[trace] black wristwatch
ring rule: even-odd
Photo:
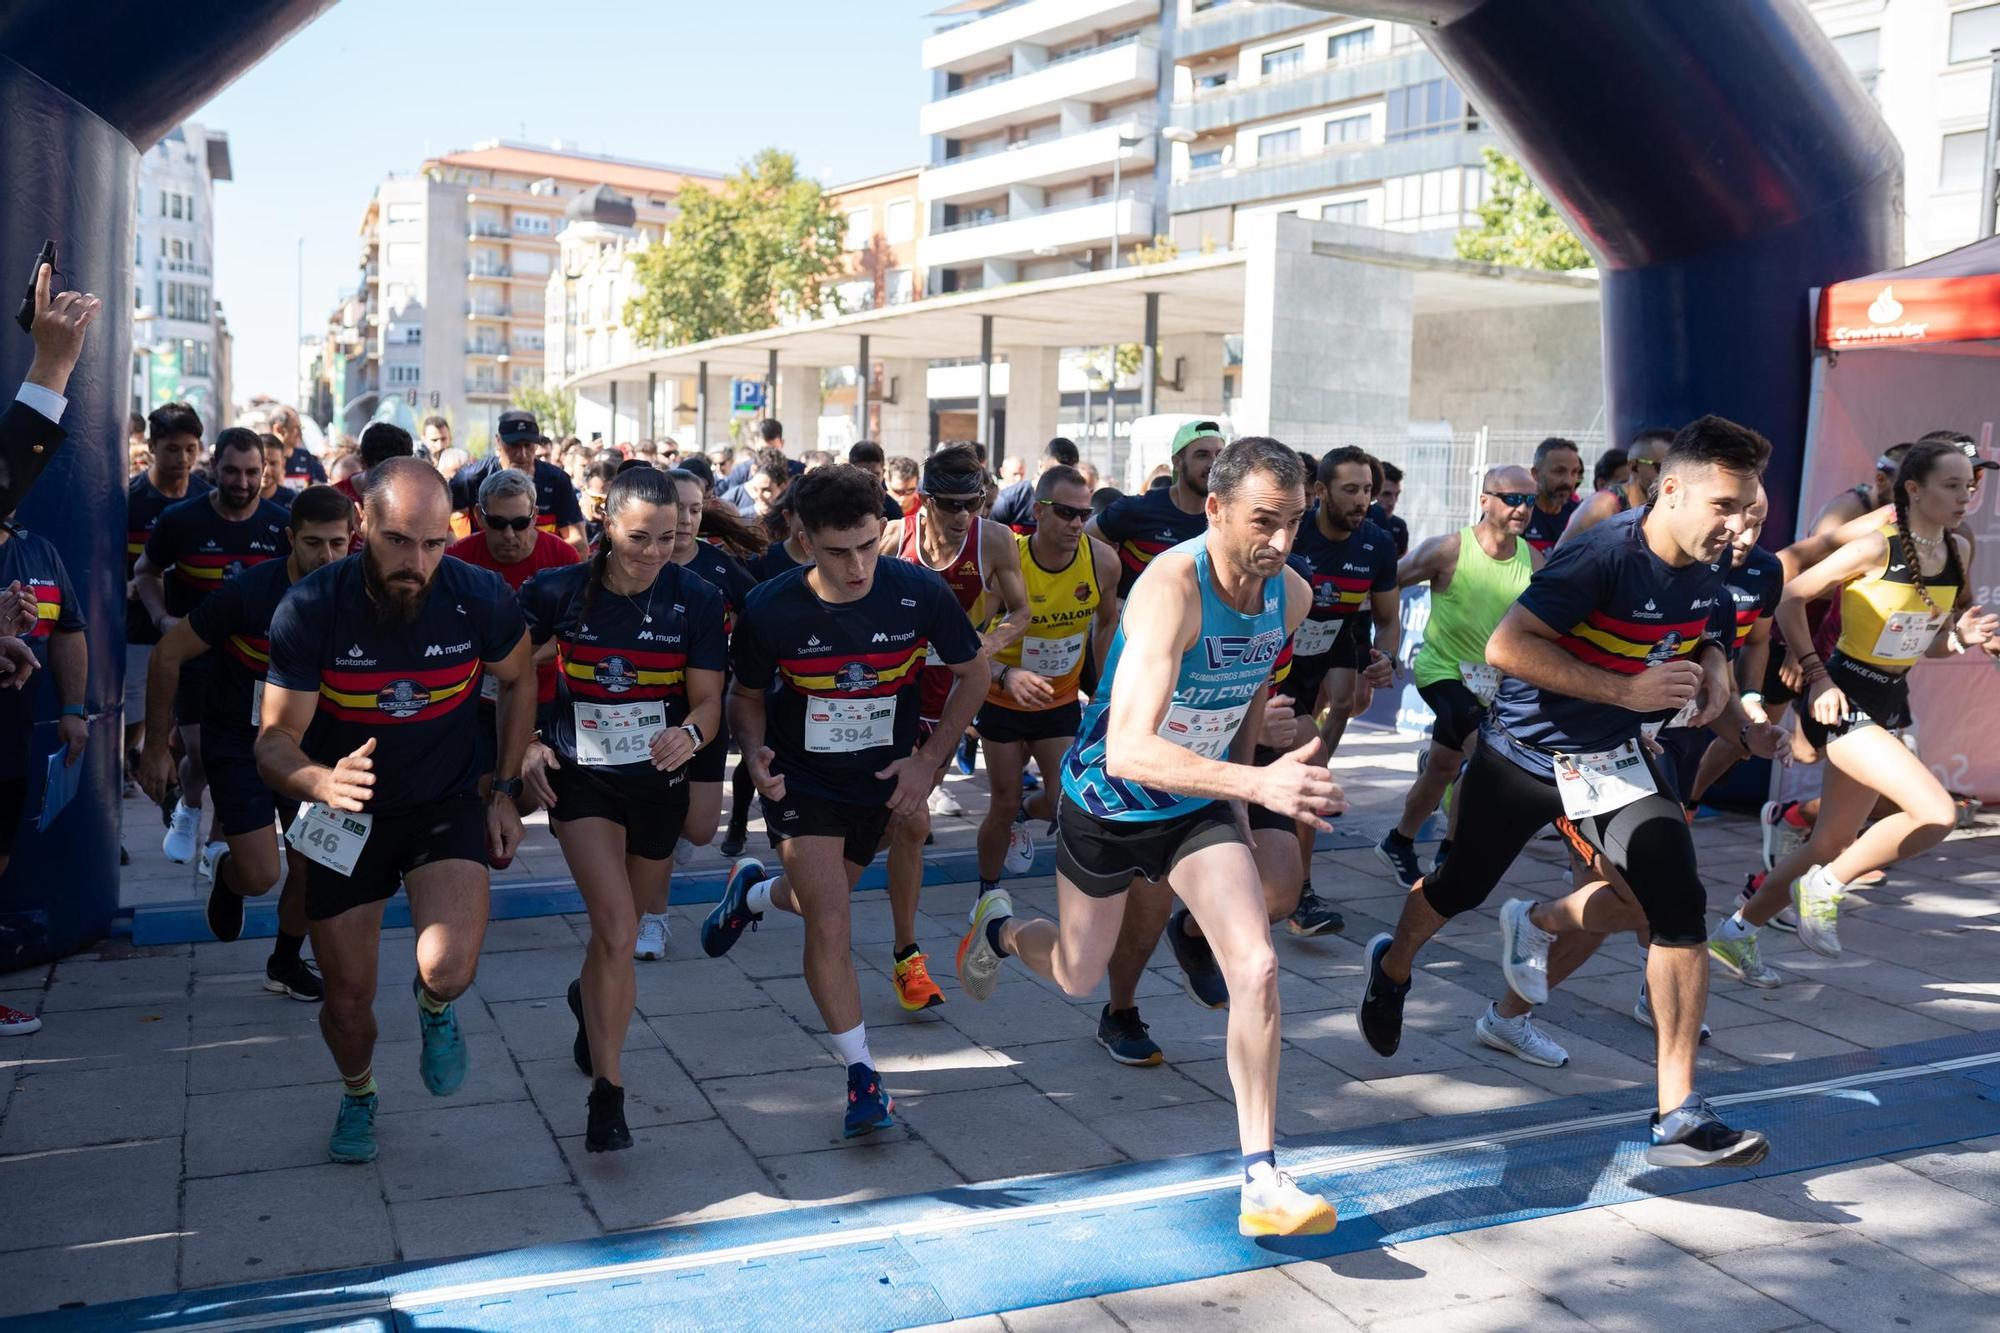
[[[512,798],[517,798],[524,792],[524,782],[520,777],[508,779],[497,779],[493,782],[491,790],[493,795],[500,795]]]

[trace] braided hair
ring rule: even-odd
[[[609,530],[611,521],[626,508],[634,504],[679,506],[678,492],[668,473],[652,467],[640,467],[616,475],[607,489],[603,505],[604,525],[595,541],[577,617],[578,624],[588,616],[602,587],[611,544]]]
[[[1932,614],[1939,611],[1930,594],[1923,575],[1918,548],[1910,532],[1906,483],[1923,484],[1944,457],[1961,454],[1956,444],[1941,441],[1925,441],[1909,446],[1895,474],[1892,499],[1897,533],[1904,558],[1910,567],[1912,582],[1926,607]],[[1957,543],[1948,529],[1943,536],[1947,554],[1946,563],[1941,575],[1945,585],[1964,591],[1965,581]]]
[[[676,467],[665,474],[677,485],[692,485],[704,493],[697,533],[702,537],[712,537],[728,553],[740,559],[749,559],[763,554],[771,543],[766,525],[745,521],[736,508],[707,494],[707,488],[698,474],[691,470]]]

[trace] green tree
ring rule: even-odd
[[[673,346],[769,327],[782,316],[817,317],[836,304],[832,283],[844,274],[843,240],[846,220],[816,182],[800,174],[793,155],[767,147],[714,190],[689,187],[678,196],[679,215],[667,239],[640,252],[633,261],[639,293],[627,302],[622,318],[641,343],[652,346]]]
[[[1510,266],[1558,271],[1589,267],[1595,262],[1545,194],[1538,188],[1518,161],[1490,147],[1482,151],[1488,183],[1488,199],[1477,209],[1482,225],[1460,231],[1454,238],[1454,249],[1460,258]]]
[[[520,386],[513,391],[509,406],[533,412],[543,432],[556,440],[575,434],[575,395],[571,392],[556,392],[540,386]]]

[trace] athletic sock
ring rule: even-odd
[[[298,962],[305,939],[304,935],[290,935],[280,929],[276,934],[271,958],[281,962]]]
[[[981,896],[998,890],[998,884],[997,880],[982,878],[979,881],[979,892]]]
[[[760,914],[770,909],[772,905],[771,898],[773,887],[778,881],[777,876],[757,882],[749,889],[746,896],[747,907],[751,912]]]
[[[1730,941],[1737,941],[1755,935],[1757,928],[1748,923],[1740,909],[1733,913],[1720,924],[1717,932],[1718,938]]]
[[[1254,1169],[1261,1165],[1275,1173],[1275,1150],[1265,1150],[1260,1152],[1243,1154],[1243,1164],[1245,1183],[1252,1183]]]
[[[1385,842],[1402,847],[1413,847],[1413,839],[1405,836],[1395,829],[1391,829],[1385,836]]]
[[[830,1039],[843,1066],[863,1065],[873,1069],[872,1059],[867,1042],[865,1024],[860,1024],[847,1031],[830,1034]]]
[[[988,943],[996,954],[1002,958],[1011,956],[1002,940],[1001,927],[1009,918],[1005,916],[997,915],[988,919],[985,932]]]
[[[419,984],[417,991],[417,1001],[421,1010],[434,1016],[444,1014],[450,1007],[450,1001],[437,998],[427,988]]]
[[[344,1092],[346,1096],[358,1098],[377,1094],[377,1085],[371,1068],[357,1078],[343,1075]]]
[[[900,964],[915,956],[921,951],[919,945],[914,944],[894,951],[893,958],[896,963]]]
[[[1833,877],[1831,873],[1825,866],[1820,866],[1808,879],[1808,886],[1824,896],[1839,896],[1845,893],[1846,885]]]

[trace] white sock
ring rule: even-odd
[[[1808,880],[1808,887],[1818,894],[1825,896],[1838,896],[1844,894],[1846,885],[1834,878],[1825,866],[1820,866]]]
[[[861,1024],[845,1032],[830,1034],[830,1039],[843,1065],[848,1066],[859,1064],[874,1068],[866,1037],[865,1024]]]
[[[746,901],[750,911],[757,913],[768,911],[772,905],[771,896],[773,887],[778,881],[777,876],[757,882],[748,891]]]
[[[1723,921],[1718,928],[1718,937],[1725,940],[1736,941],[1753,936],[1758,929],[1749,924],[1739,909]]]

